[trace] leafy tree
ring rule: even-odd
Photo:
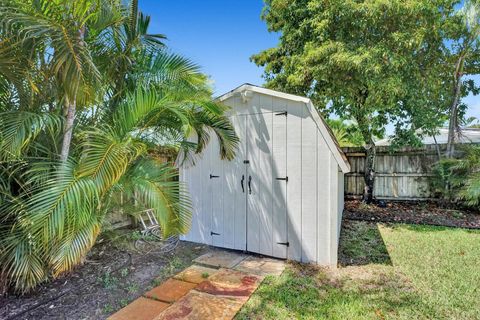
[[[462,7],[454,17],[461,21],[448,30],[450,45],[447,46],[447,53],[449,58],[446,62],[448,63],[448,71],[447,76],[453,77],[452,94],[449,113],[449,127],[448,140],[446,152],[446,157],[452,157],[455,152],[455,143],[459,135],[462,122],[466,109],[466,105],[461,103],[461,98],[471,93],[478,94],[480,89],[475,82],[466,77],[480,74],[480,3],[476,0],[465,0]]]
[[[395,124],[396,137],[407,143],[420,143],[415,133],[419,128],[426,134],[436,130],[446,119],[449,96],[445,80],[437,75],[444,73],[444,48],[443,28],[455,11],[454,6],[456,1],[444,0],[432,0],[428,1],[406,0],[329,1],[323,0],[267,0],[263,15],[270,30],[281,33],[280,42],[277,47],[268,49],[252,57],[256,64],[265,67],[266,86],[311,97],[324,114],[334,113],[342,118],[354,120],[363,138],[367,155],[365,170],[365,182],[364,201],[371,202],[373,193],[375,148],[374,137],[384,137],[386,124],[390,122]]]
[[[205,77],[194,63],[167,50],[161,42],[164,36],[148,34],[147,29],[149,18],[139,12],[135,0],[125,7],[118,1],[60,0],[16,0],[0,2],[2,21],[0,28],[0,189],[0,283],[5,283],[20,292],[28,291],[51,276],[56,277],[81,263],[95,241],[118,193],[135,198],[142,207],[154,210],[164,235],[179,234],[188,231],[190,220],[190,203],[185,188],[176,180],[177,172],[172,164],[161,163],[156,155],[161,148],[173,147],[180,153],[182,161],[195,159],[195,155],[204,149],[213,134],[220,141],[219,156],[224,159],[233,159],[238,141],[233,128],[224,114],[226,108],[211,100],[211,92]],[[71,142],[65,153],[65,134],[71,134]],[[188,137],[198,137],[193,143]]]

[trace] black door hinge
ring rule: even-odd
[[[245,164],[249,164],[249,160],[244,160],[243,163]]]
[[[285,112],[276,113],[275,115],[277,116],[282,115],[287,116],[288,115],[287,111],[283,111]]]
[[[288,176],[287,176],[283,178],[280,177],[275,179],[278,180],[282,180],[288,182]]]
[[[289,247],[289,242],[279,242],[276,244],[283,245]]]
[[[214,233],[216,232],[211,231],[211,236],[214,235],[221,235],[218,233]]]
[[[219,176],[210,174],[210,179],[215,178],[219,178]]]

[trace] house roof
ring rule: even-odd
[[[216,98],[218,101],[223,101],[233,96],[238,93],[249,91],[294,101],[302,102],[306,104],[309,111],[319,130],[322,134],[327,144],[343,173],[347,173],[350,172],[350,165],[347,158],[341,149],[335,137],[323,118],[315,107],[310,99],[305,97],[285,93],[261,87],[247,83],[246,83]]]
[[[480,143],[480,129],[474,129],[466,128],[462,130],[457,142],[466,144],[471,143]],[[437,144],[447,144],[448,140],[448,129],[444,128],[441,128],[436,136],[424,136],[421,140],[423,145],[431,145],[435,144],[435,139]],[[374,143],[378,146],[390,146],[391,142],[390,138],[384,138]]]

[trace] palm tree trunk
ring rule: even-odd
[[[67,98],[66,103],[67,112],[66,117],[66,122],[64,130],[62,145],[60,156],[61,161],[64,162],[68,159],[71,142],[72,138],[73,128],[75,118],[76,106],[76,99],[75,97],[71,103]]]
[[[456,68],[454,78],[453,100],[450,108],[449,125],[447,145],[446,152],[446,157],[449,158],[453,157],[455,151],[455,147],[456,139],[458,132],[459,128],[458,117],[458,106],[460,98],[461,91],[462,85],[462,80],[464,61],[464,57],[465,56],[461,55],[458,60],[456,64]]]
[[[79,84],[77,82],[77,86],[74,89],[73,98],[71,102],[67,95],[66,102],[66,123],[65,125],[61,151],[60,155],[60,159],[63,163],[68,159],[71,142],[73,133],[73,129],[75,117],[76,109],[76,96]],[[84,46],[85,26],[79,27],[78,34],[79,42],[80,46]]]

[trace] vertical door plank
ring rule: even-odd
[[[211,143],[209,143],[204,152],[204,157],[202,163],[201,179],[202,193],[202,200],[203,204],[202,209],[202,218],[201,233],[205,239],[205,243],[211,245],[212,243],[212,238],[210,233],[212,229],[212,198],[213,186],[209,177],[212,169],[212,165],[213,149]]]
[[[231,161],[224,161],[224,174],[223,197],[224,231],[223,229],[224,247],[239,250],[245,250],[246,240],[246,166],[243,162],[246,158],[245,126],[245,116],[232,116],[230,119],[240,140],[239,148],[236,155],[235,159]],[[244,191],[242,191],[241,184],[242,175],[244,178]]]
[[[223,169],[224,161],[221,160],[219,152],[219,142],[215,134],[212,131],[209,145],[211,152],[209,182],[211,186],[211,191],[210,195],[211,199],[211,233],[212,245],[216,246],[223,247],[224,243],[224,220],[223,213],[224,215],[223,206],[223,183],[225,179]]]
[[[264,114],[252,114],[247,117],[247,148],[248,158],[250,162],[248,170],[247,188],[248,190],[248,180],[251,176],[251,193],[248,194],[247,221],[247,250],[268,255],[272,255],[272,202],[271,147],[272,113]]]
[[[302,225],[301,221],[302,217],[301,207],[302,193],[301,173],[302,153],[302,120],[304,103],[293,101],[288,101],[287,109],[288,113],[287,120],[287,170],[289,177],[287,197],[288,227],[288,238],[289,242],[288,255],[289,259],[301,261],[302,245],[301,241]]]
[[[317,232],[316,228],[317,224],[317,132],[318,130],[316,124],[312,118],[310,113],[306,106],[303,107],[302,128],[302,155],[301,159],[302,191],[302,262],[315,262],[317,258]]]
[[[273,250],[272,255],[279,258],[287,258],[287,246],[279,244],[288,242],[287,225],[287,213],[286,202],[288,183],[289,182],[275,179],[288,177],[287,168],[287,115],[274,115],[272,127],[272,175],[273,179],[272,184],[273,208],[272,216],[273,236]],[[286,102],[283,100],[274,100],[275,108],[278,112],[282,112],[286,111]],[[278,104],[283,102],[283,106]]]

